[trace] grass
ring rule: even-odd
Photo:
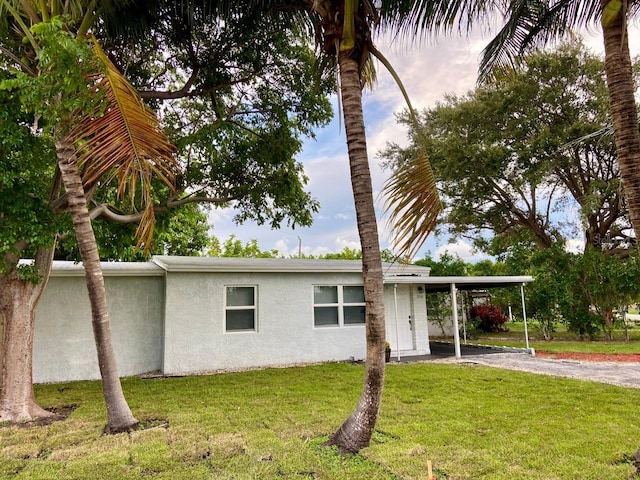
[[[372,444],[356,456],[343,456],[320,445],[350,413],[359,396],[363,377],[363,365],[336,364],[191,377],[143,380],[138,378],[123,379],[123,387],[135,415],[153,427],[130,434],[102,435],[106,416],[98,382],[82,382],[36,386],[36,397],[42,406],[80,405],[67,420],[36,428],[0,427],[0,479],[228,479],[426,479],[426,460],[432,460],[438,480],[487,479],[625,479],[635,470],[627,459],[640,444],[640,427],[635,420],[640,390],[476,366],[428,364],[389,365],[381,413]]]
[[[609,341],[600,336],[593,340],[585,339],[580,339],[574,334],[561,327],[553,334],[553,339],[549,341],[544,340],[535,326],[528,327],[530,344],[536,351],[546,351],[552,353],[565,353],[569,352],[588,353],[640,353],[640,328],[632,327],[629,330],[630,341],[623,340],[625,333],[621,330],[614,331],[615,340]],[[470,343],[525,348],[524,323],[508,323],[509,332],[505,332],[493,334],[482,334],[468,341]]]

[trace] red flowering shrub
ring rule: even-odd
[[[508,320],[499,307],[491,304],[485,304],[472,306],[469,312],[469,316],[476,328],[481,331],[495,333],[509,330],[503,326]]]

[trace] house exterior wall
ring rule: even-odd
[[[365,358],[365,325],[352,325],[333,327],[314,327],[313,299],[314,285],[336,286],[362,285],[362,274],[344,273],[206,273],[181,273],[167,272],[164,360],[163,367],[165,374],[181,374],[220,370],[224,370]],[[257,318],[255,331],[225,332],[225,295],[227,286],[257,286]]]
[[[84,275],[62,276],[53,275],[50,279],[37,309],[35,322],[33,380],[37,383],[100,379],[100,377],[91,321],[91,312]],[[164,303],[164,278],[160,276],[105,276],[105,285],[109,308],[113,341],[120,376],[129,376],[160,369],[162,357],[162,323]]]
[[[314,286],[344,286],[363,285],[361,271],[317,271],[310,262],[309,271],[177,271],[150,264],[107,264],[103,265],[114,347],[120,376],[129,376],[156,371],[172,375],[332,361],[360,360],[366,357],[365,324],[315,327],[314,322]],[[100,379],[91,321],[91,314],[84,275],[80,266],[62,262],[56,265],[36,312],[33,381],[39,383]],[[256,331],[225,332],[225,296],[227,286],[252,286],[257,288]],[[409,293],[409,308],[414,324],[414,354],[429,353],[424,295],[416,285],[404,284],[399,286]],[[393,304],[393,291],[385,290],[384,303]]]

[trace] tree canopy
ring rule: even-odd
[[[159,202],[161,208],[192,202],[224,207],[233,205],[237,212],[235,221],[255,220],[258,224],[267,223],[274,229],[285,223],[291,226],[310,225],[318,204],[305,189],[306,180],[301,163],[294,159],[301,149],[303,137],[313,137],[313,129],[327,123],[332,114],[327,95],[333,88],[333,79],[318,75],[314,54],[302,32],[294,23],[276,22],[264,15],[257,15],[240,8],[234,9],[234,22],[217,19],[208,8],[197,3],[186,9],[160,5],[146,11],[144,35],[123,35],[107,30],[102,33],[108,43],[107,51],[144,98],[155,106],[169,136],[178,148],[177,156],[182,168],[176,193]],[[103,215],[115,218],[115,212],[105,207]]]
[[[449,96],[443,102],[421,113],[421,131],[417,133],[406,113],[398,119],[409,126],[413,144],[406,149],[391,143],[381,156],[394,169],[403,169],[419,144],[424,147],[433,165],[446,208],[441,224],[451,235],[471,238],[476,246],[495,254],[521,240],[532,240],[546,249],[554,243],[582,237],[586,243],[601,248],[606,237],[610,243],[620,244],[628,240],[630,225],[623,199],[612,136],[597,135],[608,123],[608,105],[602,60],[590,53],[579,43],[564,44],[553,52],[538,52],[525,58],[523,68],[489,85],[479,87],[461,97]]]

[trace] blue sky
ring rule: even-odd
[[[321,254],[341,251],[345,246],[360,249],[352,196],[344,130],[339,128],[337,115],[328,126],[316,132],[317,140],[307,140],[299,157],[309,178],[307,189],[320,203],[320,210],[314,217],[314,224],[308,228],[271,230],[268,226],[259,226],[251,222],[236,226],[232,220],[234,213],[232,209],[219,209],[209,212],[210,222],[213,226],[212,233],[222,240],[233,234],[242,241],[257,240],[261,250],[276,249],[283,255],[297,254],[300,241],[305,254]],[[378,47],[392,63],[406,87],[414,107],[420,109],[433,106],[448,93],[462,94],[473,88],[476,80],[478,57],[486,42],[479,33],[463,38],[441,38],[437,42],[427,41],[421,46],[416,45],[388,44],[382,39],[377,42]],[[391,140],[402,145],[407,143],[406,131],[395,122],[394,114],[405,108],[404,100],[391,76],[378,64],[378,82],[373,91],[364,92],[363,101],[364,113],[373,186],[379,212],[382,213],[382,199],[377,195],[389,174],[381,169],[376,154]],[[470,262],[480,258],[466,242],[449,243],[448,237],[436,238],[432,234],[416,257],[421,259],[428,250],[436,258],[446,250]],[[594,52],[602,52],[600,32],[585,36],[585,41]],[[640,30],[634,26],[630,35],[632,56],[640,52]],[[379,222],[381,248],[389,247],[389,234],[383,217]],[[333,101],[336,112],[336,99],[334,95]]]

